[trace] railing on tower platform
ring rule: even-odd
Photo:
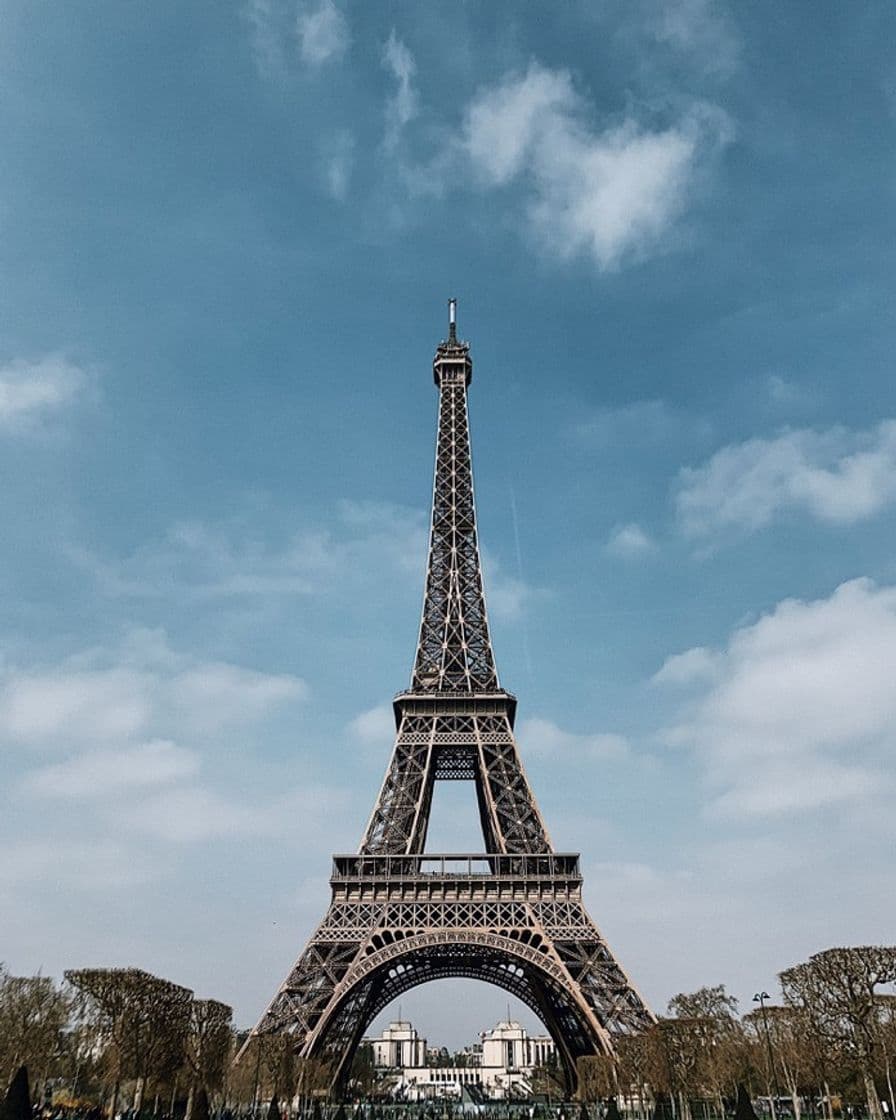
[[[568,853],[511,854],[505,853],[476,853],[454,854],[431,853],[414,855],[404,854],[360,854],[334,855],[332,882],[362,878],[366,881],[416,878],[463,879],[478,879],[539,880],[552,879],[577,880],[581,878],[578,854]]]

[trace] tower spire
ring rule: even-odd
[[[456,339],[456,299],[449,302],[449,339],[438,346],[433,365],[434,380],[440,391],[440,399],[429,554],[420,634],[410,689],[414,692],[489,692],[498,690],[499,684],[489,634],[478,545],[467,407],[467,388],[473,375],[468,343]]]

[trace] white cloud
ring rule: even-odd
[[[387,147],[395,147],[404,128],[418,114],[418,98],[413,82],[416,71],[416,64],[410,51],[392,30],[383,52],[383,63],[398,83],[394,95],[388,99],[386,106],[386,132],[385,139]]]
[[[63,743],[106,742],[125,739],[144,730],[149,719],[151,682],[145,674],[122,668],[86,670],[68,666],[48,671],[27,672],[10,671],[0,687],[0,735],[17,742],[41,747]]]
[[[667,658],[660,670],[652,677],[655,683],[683,686],[714,679],[717,674],[721,655],[704,647],[695,647],[680,654],[673,655]]]
[[[539,717],[532,717],[522,721],[518,728],[517,735],[524,753],[539,757],[554,758],[573,765],[577,759],[588,758],[602,760],[618,758],[627,754],[629,749],[625,736],[613,733],[579,734],[565,731],[552,721]]]
[[[40,749],[71,749],[77,747],[136,747],[149,736],[165,739],[184,731],[199,735],[260,718],[281,704],[303,700],[308,693],[305,682],[294,676],[264,673],[226,663],[203,661],[174,653],[157,632],[133,631],[118,650],[91,650],[49,669],[29,670],[11,668],[0,676],[0,740]]]
[[[321,0],[314,5],[306,4],[302,6],[297,17],[296,25],[302,61],[313,67],[318,67],[328,62],[341,58],[349,48],[351,38],[348,23],[344,15],[332,0]]]
[[[636,523],[631,523],[614,527],[606,546],[606,550],[613,555],[624,558],[641,556],[652,551],[655,546],[653,541],[641,526]]]
[[[279,704],[306,699],[308,692],[307,684],[296,676],[263,673],[224,663],[205,663],[178,674],[171,680],[168,691],[172,707],[180,714],[187,728],[208,732],[224,726],[255,720]]]
[[[122,793],[134,793],[140,790],[170,783],[194,776],[199,768],[199,759],[196,753],[166,740],[156,740],[115,750],[92,750],[63,762],[34,771],[26,779],[25,788],[42,796],[65,799],[99,799]]]
[[[668,742],[692,749],[703,766],[712,797],[711,810],[718,815],[746,817],[802,812],[845,802],[863,804],[869,812],[873,798],[892,796],[892,754],[896,741],[896,589],[861,579],[842,584],[829,598],[812,601],[786,600],[757,622],[734,631],[723,651],[695,649],[667,661],[655,679],[698,688],[684,706],[678,724],[667,731]]]
[[[381,746],[391,743],[394,739],[396,730],[394,716],[391,706],[385,705],[380,705],[359,714],[349,722],[348,729],[351,736],[358,739],[366,745]]]
[[[271,674],[174,652],[159,631],[134,631],[116,650],[93,649],[40,673],[10,669],[0,691],[0,742],[65,751],[63,760],[27,770],[15,786],[20,797],[55,800],[62,813],[70,802],[81,813],[85,830],[122,837],[133,832],[176,843],[200,842],[216,837],[304,835],[325,825],[324,814],[344,804],[344,794],[307,780],[294,792],[280,788],[266,798],[241,787],[237,797],[206,784],[229,780],[219,765],[222,758],[232,761],[235,729],[243,739],[247,725],[259,724],[282,706],[303,700],[308,692],[303,681],[290,675]],[[28,877],[42,859],[41,850],[24,850],[24,865],[16,874]],[[107,869],[111,886],[119,875],[111,858],[97,867],[97,878]],[[215,759],[214,767],[202,767],[203,755]],[[182,736],[191,739],[190,749],[178,744]],[[89,801],[89,814],[77,806]]]
[[[0,367],[0,429],[19,430],[27,427],[39,419],[71,402],[89,383],[84,371],[59,355],[50,355],[33,362],[17,360]]]
[[[529,193],[528,220],[544,252],[562,259],[589,254],[601,269],[616,268],[625,257],[640,256],[657,247],[684,210],[706,152],[725,142],[731,128],[721,111],[696,105],[674,125],[660,130],[646,130],[633,117],[597,132],[588,125],[589,107],[575,90],[568,72],[550,70],[533,63],[524,76],[512,76],[478,94],[467,108],[464,124],[464,144],[475,172],[483,186],[495,188],[523,178]]]
[[[871,517],[896,500],[896,421],[887,420],[866,431],[852,431],[838,427],[819,432],[809,429],[787,431],[771,439],[756,438],[720,449],[702,466],[681,470],[675,500],[681,527],[690,536],[706,536],[730,527],[752,532],[767,526],[779,515],[798,509],[826,523],[846,525]]]

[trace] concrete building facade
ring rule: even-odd
[[[436,1064],[433,1059],[443,1054],[439,1051],[427,1049],[426,1042],[408,1021],[398,1021],[390,1024],[378,1038],[364,1039],[372,1046],[375,1067],[384,1075],[391,1073],[394,1078],[392,1091],[397,1098],[420,1100],[438,1097],[463,1098],[465,1088],[474,1096],[478,1094],[493,1099],[525,1098],[532,1092],[532,1074],[537,1066],[555,1063],[557,1056],[553,1041],[547,1036],[530,1036],[521,1024],[512,1020],[498,1022],[492,1030],[482,1033],[480,1043],[463,1049],[453,1056],[451,1064]]]

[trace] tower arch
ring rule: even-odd
[[[395,940],[372,950],[346,978],[343,991],[309,1036],[304,1052],[306,1056],[322,1059],[328,1066],[335,1089],[344,1087],[355,1051],[369,1025],[381,1011],[407,991],[436,980],[455,978],[474,979],[504,990],[528,1006],[550,1033],[561,1059],[567,1090],[572,1094],[576,1081],[575,1061],[584,1054],[612,1053],[612,1044],[570,982],[567,972],[540,939],[529,942],[498,933],[488,934],[476,931],[456,931],[450,934],[432,931]]]

